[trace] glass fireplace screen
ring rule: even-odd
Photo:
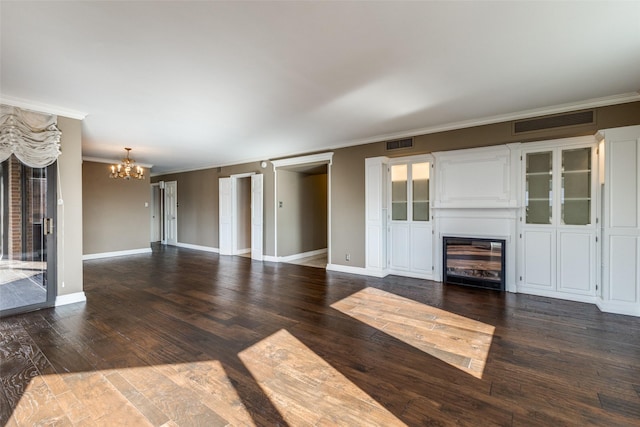
[[[444,283],[473,286],[503,291],[505,288],[504,284],[505,268],[505,240],[476,238],[448,237],[443,237],[443,247]]]

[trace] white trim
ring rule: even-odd
[[[84,292],[77,292],[71,294],[61,295],[57,296],[55,300],[55,305],[56,307],[70,304],[82,302],[86,302],[86,296]]]
[[[634,316],[640,317],[640,307],[636,304],[624,303],[620,303],[609,301],[605,301],[599,298],[596,301],[597,307],[603,312],[618,314]]]
[[[110,159],[94,157],[86,156],[82,156],[82,160],[85,161],[100,163],[111,164],[118,164],[122,162],[122,159]],[[154,166],[151,164],[142,163],[135,161],[135,165],[150,169]]]
[[[331,236],[332,232],[331,223],[331,217],[332,181],[331,170],[333,151],[304,156],[294,157],[277,160],[272,160],[274,175],[274,224],[275,246],[274,244],[275,257],[278,258],[278,204],[278,176],[277,172],[279,167],[318,163],[322,163],[327,164],[327,238],[328,260],[331,260]]]
[[[33,111],[46,113],[54,115],[66,117],[79,120],[84,120],[89,113],[82,112],[61,107],[23,99],[6,96],[2,96],[0,99],[0,104],[9,105],[16,107]]]
[[[246,178],[256,174],[256,172],[247,172],[249,173],[245,173],[233,174],[228,177],[232,178]]]
[[[572,301],[585,303],[596,304],[597,306],[597,300],[596,296],[590,295],[572,294],[553,290],[539,289],[529,286],[523,286],[519,285],[515,287],[517,289],[515,293],[519,293],[556,299]]]
[[[317,250],[300,253],[287,256],[280,257],[276,257],[278,263],[279,262],[287,262],[304,258],[318,255],[325,254],[328,252],[327,248],[322,248],[324,249],[319,249]]]
[[[278,257],[273,256],[265,255],[263,257],[263,261],[270,262],[275,262],[275,263],[279,262],[277,258]]]
[[[247,248],[243,249],[236,249],[233,254],[234,255],[241,255],[249,253],[251,253],[251,248]]]
[[[89,254],[84,254],[82,258],[84,262],[84,260],[89,260],[105,258],[124,256],[142,254],[150,253],[152,252],[151,248],[141,248],[137,249],[118,251],[108,252]]]
[[[274,166],[274,188],[273,186],[274,202],[273,206],[274,208],[274,224],[273,222],[274,230],[274,262],[277,262],[278,248],[278,171]]]
[[[410,278],[422,279],[439,282],[439,280],[436,280],[433,273],[421,273],[409,271],[389,269],[386,270],[387,275],[392,275]]]
[[[334,264],[328,263],[326,267],[326,271],[333,271],[352,274],[368,276],[377,277],[381,278],[386,276],[388,274],[382,274],[378,271],[369,270],[365,268],[360,267],[348,266],[338,264]]]
[[[214,253],[219,253],[219,248],[217,248],[206,246],[191,244],[178,242],[175,246],[183,248],[196,250]]]
[[[328,163],[330,166],[332,163],[333,152],[326,152],[322,153],[304,156],[294,157],[277,160],[272,160],[273,167],[274,171],[279,167],[299,165],[313,163]]]

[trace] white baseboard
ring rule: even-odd
[[[532,295],[552,298],[585,303],[596,304],[596,297],[587,295],[573,294],[537,289],[537,288],[522,286],[518,286],[517,293],[527,294]]]
[[[279,259],[277,257],[273,256],[264,255],[263,257],[263,261],[272,262],[279,262]]]
[[[411,278],[422,279],[428,280],[435,281],[433,274],[419,273],[403,271],[393,270],[387,270],[385,276],[387,275],[387,274],[394,275]],[[384,277],[384,276],[380,276],[380,277]]]
[[[243,249],[239,249],[235,251],[234,255],[239,255],[246,254],[251,252],[251,248],[247,248]]]
[[[196,250],[204,251],[206,252],[219,253],[219,249],[217,248],[205,246],[178,242],[175,246],[179,247]]]
[[[348,266],[338,264],[334,264],[328,263],[325,270],[361,275],[377,277],[384,277],[388,274],[383,274],[382,272],[369,270],[365,268],[360,267]]]
[[[327,248],[323,248],[325,249],[319,249],[317,250],[300,253],[287,256],[277,257],[278,262],[287,262],[304,258],[309,257],[315,256],[328,253]]]
[[[633,316],[640,317],[640,306],[637,304],[605,301],[599,298],[598,298],[596,304],[601,311],[608,313],[627,315]]]
[[[135,255],[140,254],[151,253],[152,252],[151,248],[141,248],[139,249],[128,250],[120,251],[108,252],[91,254],[87,254],[83,255],[82,260],[89,260],[105,258],[124,256]]]
[[[56,295],[55,306],[61,306],[76,303],[82,302],[86,302],[86,296],[84,292],[77,292],[75,293],[57,296]]]

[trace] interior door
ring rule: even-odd
[[[263,261],[263,174],[256,174],[251,176],[251,255],[252,259]]]
[[[54,305],[56,293],[56,212],[55,193],[56,185],[55,164],[46,168],[31,168],[20,163],[14,156],[0,165],[2,180],[2,207],[3,247],[0,262],[0,316],[14,314]]]
[[[171,245],[177,245],[177,206],[178,208],[177,199],[177,181],[165,182],[165,224],[165,234],[166,244]]]
[[[233,204],[231,187],[232,183],[232,178],[219,178],[219,253],[222,255],[232,255],[232,242],[233,234],[232,232],[233,220],[232,204]]]

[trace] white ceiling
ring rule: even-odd
[[[552,106],[587,105],[590,99],[607,104],[637,98],[640,87],[640,2],[201,2],[42,2],[0,1],[1,47],[0,94],[4,102],[80,112],[87,113],[83,126],[83,155],[111,159],[122,157],[125,146],[133,148],[132,155],[138,162],[154,164],[153,173],[240,163],[314,151],[488,121],[514,113],[531,113]]]

